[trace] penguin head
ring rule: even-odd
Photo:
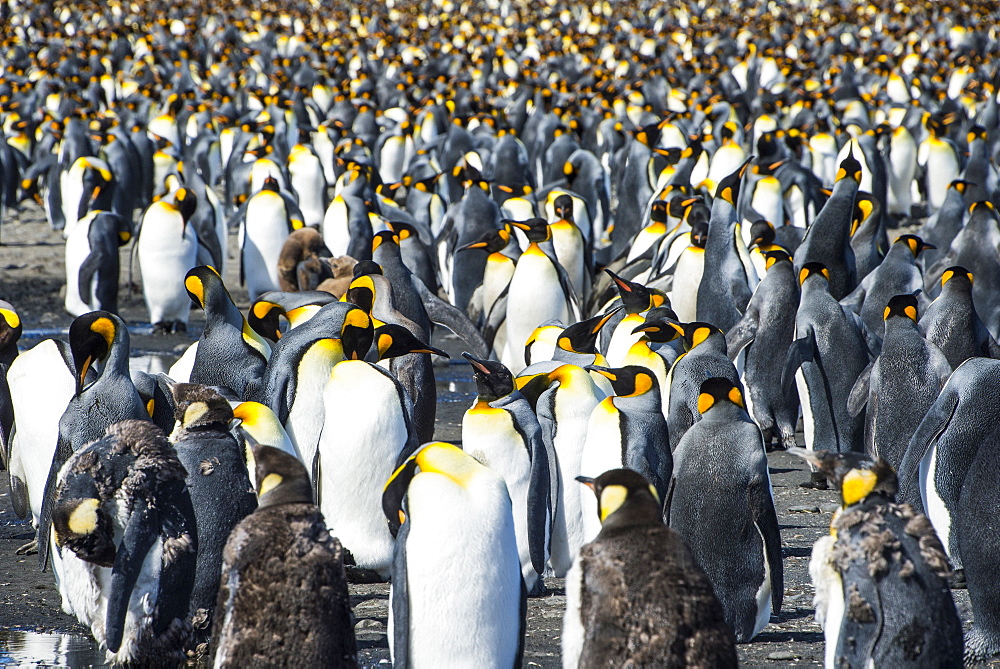
[[[374,235],[372,243],[372,252],[374,253],[381,248],[385,251],[387,249],[398,255],[400,250],[398,250],[400,239],[393,231],[382,231]]]
[[[280,325],[280,317],[286,315],[285,309],[280,304],[270,301],[268,293],[260,297],[252,304],[247,316],[248,325],[261,336],[273,342],[277,342],[282,336]]]
[[[88,561],[103,567],[113,567],[117,550],[114,540],[114,529],[110,515],[103,507],[93,478],[84,474],[72,474],[66,480],[59,490],[58,501],[52,511],[52,526],[54,530],[56,544],[61,547],[69,548],[79,555],[85,555]]]
[[[258,509],[287,504],[313,504],[313,490],[307,470],[300,460],[293,455],[280,449],[265,445],[253,444],[255,475],[257,485]]]
[[[775,230],[773,224],[762,218],[753,222],[751,226],[751,242],[748,248],[770,246],[775,241]]]
[[[642,284],[629,281],[615,274],[611,270],[605,269],[606,273],[610,276],[616,285],[624,307],[627,314],[637,314],[653,308],[663,306],[667,301],[666,294],[657,289],[651,289]]]
[[[596,344],[597,338],[604,325],[623,307],[618,306],[608,312],[577,323],[563,329],[557,338],[556,345],[559,349],[571,352],[584,353],[597,353]]]
[[[667,224],[668,219],[672,203],[668,203],[662,200],[656,200],[651,204],[650,215],[650,220],[654,223]]]
[[[723,178],[719,183],[716,189],[715,197],[720,198],[735,207],[739,197],[742,180],[748,166],[753,159],[753,156],[749,156],[744,163],[733,172]]]
[[[656,378],[649,368],[633,365],[617,368],[607,368],[589,364],[585,369],[599,373],[610,381],[615,394],[620,397],[635,397],[643,395],[649,392],[658,392],[658,384]]]
[[[769,270],[773,266],[777,263],[784,262],[792,262],[792,257],[784,249],[777,248],[764,252],[765,264],[765,269]]]
[[[704,249],[708,239],[708,231],[709,225],[708,220],[699,220],[691,223],[690,238],[691,246],[701,249]]]
[[[862,225],[869,220],[874,220],[875,216],[882,207],[873,196],[864,192],[859,192],[856,198],[852,218],[851,234],[853,236]]]
[[[377,291],[375,281],[370,274],[362,274],[353,279],[347,291],[342,299],[346,302],[352,303],[368,314],[372,312],[377,295]],[[381,268],[378,273],[381,274]]]
[[[197,208],[197,196],[195,192],[186,188],[179,188],[174,195],[175,206],[185,222],[188,222],[194,214]]]
[[[577,476],[576,480],[590,488],[597,498],[598,514],[602,524],[618,526],[637,524],[663,524],[660,499],[656,490],[644,476],[630,469],[621,468],[607,471],[596,478]]]
[[[901,317],[906,318],[914,322],[918,320],[918,302],[917,297],[913,294],[902,294],[891,297],[884,311],[884,319],[888,321],[890,318]]]
[[[571,196],[564,193],[556,197],[553,203],[553,210],[555,215],[558,219],[571,222],[575,222],[574,217],[574,204]],[[569,162],[567,165],[571,165]]]
[[[0,352],[16,344],[22,333],[22,323],[19,316],[11,305],[8,303],[0,301]]]
[[[418,231],[414,226],[408,223],[396,221],[390,221],[389,224],[392,230],[395,234],[399,243],[412,238],[418,238]]]
[[[83,175],[83,195],[81,199],[81,207],[86,211],[110,209],[110,204],[113,194],[114,178],[111,172],[105,167],[91,160],[81,159],[87,168]]]
[[[863,501],[871,496],[880,496],[890,501],[894,499],[898,489],[898,482],[896,472],[883,458],[873,458],[866,454],[854,452],[837,453],[826,451],[813,451],[793,446],[788,451],[806,460],[831,481],[840,492],[842,506],[846,508]]]
[[[232,304],[232,299],[228,292],[218,271],[210,265],[203,265],[189,270],[185,277],[184,287],[192,300],[199,308],[207,309],[210,304],[219,307],[226,299]]]
[[[340,327],[340,339],[343,350],[344,358],[348,360],[363,360],[373,342],[374,332],[372,318],[360,308],[350,308],[343,316],[343,321]]]
[[[996,222],[997,220],[997,212],[993,203],[989,201],[979,201],[969,205],[969,213],[970,223],[972,217],[979,216],[984,216],[989,218]]]
[[[410,484],[414,478],[422,473],[432,473],[442,475],[460,488],[467,488],[475,484],[475,480],[481,476],[494,476],[490,470],[460,448],[446,442],[431,442],[424,445],[395,470],[384,486],[382,498],[382,508],[388,522],[390,533],[396,538],[403,523],[409,521],[406,495]]]
[[[715,407],[726,403],[735,405],[742,409],[745,409],[742,391],[728,379],[717,377],[712,377],[701,383],[697,403],[699,413],[704,414]]]
[[[515,391],[515,385],[512,373],[506,366],[497,361],[479,359],[466,352],[461,353],[471,364],[477,385],[478,396],[480,402],[489,403],[506,396]]]
[[[860,183],[862,178],[862,167],[860,163],[854,156],[852,147],[847,155],[841,162],[834,181],[838,182],[847,178],[853,179],[855,182]]]
[[[932,249],[937,249],[934,245],[924,242],[919,236],[911,234],[905,234],[897,238],[894,243],[902,244],[909,248],[915,259],[923,250]]]
[[[212,427],[227,430],[234,417],[233,409],[228,401],[211,387],[194,383],[177,383],[172,388],[172,394],[175,402],[174,417],[176,422],[175,431],[179,428],[189,432]]]
[[[830,279],[830,274],[828,269],[822,263],[814,262],[810,262],[803,265],[799,273],[799,281],[800,285],[804,285],[809,278],[815,276],[820,277],[828,283]]]
[[[965,284],[969,290],[974,282],[974,275],[968,270],[961,266],[952,266],[945,270],[941,277],[941,286],[943,287],[953,279],[958,279],[957,283]]]
[[[428,354],[435,354],[445,358],[450,357],[446,352],[423,343],[406,328],[400,325],[392,324],[385,324],[374,329],[374,340],[379,356],[379,361],[413,353]]]
[[[632,334],[641,332],[647,340],[658,343],[667,343],[683,336],[683,327],[678,322],[676,314],[670,307],[657,307],[648,311],[644,322],[633,329]]]
[[[476,241],[456,249],[456,253],[459,252],[472,249],[482,249],[492,254],[503,250],[507,245],[510,238],[509,232],[503,228],[498,230],[491,230],[485,233]]]
[[[260,190],[264,190],[276,193],[280,191],[280,185],[277,179],[272,175],[266,176]],[[260,147],[259,151],[263,152],[265,155],[273,150],[268,144],[264,146]]]
[[[715,326],[709,323],[696,321],[691,323],[681,324],[671,322],[669,325],[677,331],[679,335],[683,337],[685,350],[690,351],[707,341],[713,337],[721,338],[724,343],[724,336],[721,330]]]
[[[106,361],[116,340],[120,340],[126,330],[123,322],[115,315],[105,311],[95,311],[80,316],[73,321],[69,329],[69,341],[76,373],[76,394],[79,395],[85,385],[87,374],[94,362],[102,362]]]
[[[543,218],[536,217],[523,221],[511,221],[511,224],[524,232],[529,242],[535,243],[547,241],[551,238],[551,233],[548,222]]]

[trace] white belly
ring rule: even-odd
[[[623,467],[621,448],[620,416],[612,402],[612,398],[607,398],[594,409],[589,422],[587,436],[581,460],[580,475],[595,478],[609,470]],[[598,515],[597,500],[591,489],[585,486],[578,485],[584,532],[583,543],[591,542],[600,531],[601,523]]]
[[[279,195],[264,190],[253,197],[246,211],[245,228],[245,237],[243,241],[243,260],[247,289],[251,300],[255,300],[261,293],[279,289],[278,272],[278,260],[283,246],[289,235],[288,222],[284,201]]]
[[[952,558],[952,548],[949,541],[950,535],[951,517],[936,487],[935,479],[936,471],[936,458],[937,444],[935,443],[927,452],[919,463],[918,478],[922,501],[926,514],[942,543],[947,554]]]
[[[180,214],[167,215],[160,213],[154,219],[147,214],[137,244],[137,254],[143,285],[143,292],[151,324],[166,321],[180,321],[187,324],[191,302],[184,285],[184,275],[197,264],[197,239],[194,230],[184,226]]]
[[[549,320],[556,320],[566,324],[569,317],[565,296],[559,287],[558,275],[551,261],[540,255],[524,254],[518,262],[511,280],[506,313],[507,333],[506,353],[504,363],[516,374],[524,368],[524,345],[536,327]]]
[[[75,225],[67,236],[65,250],[66,292],[64,303],[67,312],[76,317],[95,309],[89,302],[93,301],[94,288],[96,287],[96,273],[92,278],[91,285],[86,291],[91,300],[85,301],[80,297],[79,282],[79,270],[81,265],[90,254],[89,235],[89,223],[93,218],[95,214],[91,213]]]

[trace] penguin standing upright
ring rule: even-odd
[[[865,449],[873,458],[880,457],[887,461],[894,469],[898,469],[910,440],[920,422],[939,394],[952,370],[944,354],[921,335],[917,323],[917,298],[908,294],[893,296],[884,309],[885,333],[880,354],[859,377],[848,399],[848,411],[856,416],[867,403],[865,437]]]
[[[103,436],[72,455],[62,470],[55,489],[52,515],[55,543],[63,549],[63,588],[68,595],[69,605],[81,623],[89,627],[96,640],[106,648],[109,663],[154,666],[181,664],[186,658],[185,648],[191,637],[188,606],[195,579],[197,540],[193,505],[184,482],[185,471],[163,433],[149,421],[126,420],[109,426]]]
[[[587,370],[574,364],[562,364],[547,373],[548,385],[540,394],[534,405],[544,440],[557,457],[560,476],[560,497],[556,506],[551,542],[550,563],[557,578],[565,576],[579,549],[585,542],[581,502],[574,478],[579,475],[590,416],[593,410],[606,395]]]
[[[126,419],[148,420],[150,416],[129,375],[129,336],[124,321],[109,312],[97,311],[79,317],[70,324],[69,340],[76,380],[76,390],[60,419],[58,441],[45,486],[45,492],[38,525],[39,563],[44,571],[49,555],[49,543],[52,512],[58,475],[63,465],[71,455],[85,444],[101,437],[108,426]],[[96,363],[103,363],[103,368],[94,382],[87,385],[89,368]]]
[[[330,532],[318,508],[313,502],[312,489],[306,469],[294,456],[267,446],[255,446],[254,453],[259,507],[237,524],[225,544],[210,654],[214,667],[244,667],[270,663],[320,665],[346,669],[356,666],[356,646],[341,544]]]
[[[935,248],[914,235],[905,234],[897,238],[879,266],[863,279],[855,290],[841,301],[843,305],[851,309],[860,315],[867,328],[877,335],[882,336],[885,322],[883,316],[885,305],[895,295],[907,293],[915,294],[922,289],[923,281],[920,270],[917,266],[917,259],[922,250]]]
[[[723,606],[726,621],[740,643],[749,641],[767,625],[772,612],[780,612],[784,589],[780,535],[761,432],[745,412],[741,390],[728,379],[715,377],[702,382],[698,402],[701,419],[685,432],[674,453],[675,467],[664,505],[664,516],[669,527],[678,532],[690,547],[697,562],[705,570]]]
[[[390,476],[396,465],[417,447],[417,442],[412,420],[412,406],[403,388],[391,374],[380,366],[361,360],[343,360],[333,366],[323,392],[324,420],[314,460],[310,464],[319,506],[358,567],[376,572],[383,577],[389,576],[392,560],[393,540],[381,518],[379,504],[380,484]]]
[[[558,471],[555,459],[549,457],[538,420],[526,398],[515,387],[514,380],[509,370],[502,363],[477,359],[465,352],[464,357],[471,363],[477,386],[477,401],[466,411],[462,421],[462,444],[465,451],[482,464],[491,468],[506,482],[513,508],[515,532],[524,581],[530,593],[542,590],[541,578],[549,555],[552,522],[555,506],[558,502]]]
[[[846,309],[829,293],[829,272],[820,263],[807,263],[799,272],[801,295],[795,322],[795,339],[789,348],[782,375],[782,385],[787,387],[796,382],[803,416],[803,431],[806,448],[810,450],[826,450],[835,452],[860,451],[864,448],[864,415],[850,415],[847,409],[847,402],[854,384],[867,367],[873,353],[863,323],[857,315]],[[825,487],[827,479],[814,473],[811,484]]]
[[[611,369],[594,367],[590,368],[609,379],[616,394],[606,397],[593,410],[588,424],[586,438],[580,460],[580,474],[592,477],[610,469],[625,467],[638,472],[650,480],[656,490],[665,494],[673,466],[669,445],[667,423],[662,414],[660,395],[655,375],[647,368],[636,366]],[[588,491],[578,489],[583,517],[584,539],[589,541],[600,532],[599,519]]]
[[[951,570],[939,540],[926,517],[915,513],[910,506],[893,502],[898,487],[895,473],[886,461],[858,453],[835,453],[794,449],[795,453],[808,461],[840,491],[841,505],[832,522],[830,535],[824,536],[814,545],[809,569],[815,589],[816,617],[824,629],[826,643],[825,666],[947,667],[963,665],[962,625],[946,580]]]
[[[292,214],[275,178],[267,176],[261,189],[247,200],[245,215],[240,229],[241,263],[240,280],[245,283],[251,300],[255,300],[261,293],[279,289],[278,262],[283,244],[293,230],[301,227],[301,221],[293,222]]]
[[[240,446],[228,429],[234,415],[230,403],[212,389],[201,385],[180,383],[173,387],[176,426],[170,437],[179,461],[187,472],[186,483],[195,512],[197,545],[197,559],[194,589],[191,594],[189,611],[193,626],[195,653],[203,656],[206,652],[219,586],[219,575],[224,545],[235,525],[257,507]]]
[[[518,259],[508,288],[506,318],[506,346],[501,360],[516,374],[524,368],[524,345],[535,328],[543,322],[554,320],[564,323],[576,321],[579,317],[578,300],[564,268],[556,260],[554,253],[542,248],[542,243],[551,248],[551,232],[545,219],[538,218],[514,223],[515,227],[525,231],[528,237],[529,245]]]
[[[161,199],[151,205],[143,215],[135,249],[143,279],[143,294],[154,331],[167,333],[186,331],[191,302],[184,288],[184,283],[181,278],[197,265],[198,241],[195,231],[189,228],[188,223],[197,206],[196,197],[192,192],[182,188],[175,192],[172,199]]]
[[[65,308],[74,318],[90,311],[105,310],[114,313],[118,311],[119,249],[131,239],[131,223],[119,215],[106,211],[91,211],[78,222],[67,239],[65,250],[66,285]]]
[[[519,665],[522,657],[527,605],[520,567],[511,501],[501,476],[455,446],[435,441],[422,447],[396,470],[385,486],[381,504],[395,540],[390,596],[389,640],[393,666],[440,667],[463,665],[500,669]],[[450,622],[446,626],[435,624],[442,619]]]
[[[781,381],[781,368],[773,362],[784,360],[795,334],[795,318],[799,296],[799,288],[789,254],[781,250],[766,252],[766,273],[753,296],[743,317],[727,335],[727,353],[733,361],[746,348],[743,377],[746,389],[746,398],[750,413],[762,430],[765,446],[769,446],[774,438],[785,449],[795,445],[795,430],[798,417],[798,399],[793,389],[783,387]]]
[[[205,310],[206,325],[198,344],[190,377],[190,382],[227,388],[244,400],[256,400],[263,389],[264,372],[271,348],[264,339],[250,328],[229,294],[218,272],[210,266],[200,266],[189,271],[184,280],[185,289],[195,304]]]
[[[680,536],[663,524],[661,501],[654,487],[642,476],[628,469],[609,470],[595,479],[579,478],[597,496],[602,529],[592,542],[582,547],[566,582],[567,602],[561,641],[564,668],[632,665],[641,666],[736,667],[738,663],[733,632],[726,624],[721,603],[715,595],[712,584]],[[638,630],[657,629],[649,638]]]
[[[921,334],[944,353],[951,367],[956,370],[963,361],[973,357],[1000,357],[1000,348],[976,311],[972,296],[974,277],[965,267],[951,266],[941,276],[941,293],[925,310],[918,323]]]
[[[841,162],[831,196],[812,222],[794,256],[795,270],[800,272],[807,263],[821,263],[829,274],[830,293],[839,300],[847,296],[857,285],[856,262],[850,239],[855,203],[862,176],[861,165],[850,152]]]
[[[697,320],[709,323],[724,331],[729,330],[740,318],[752,294],[746,270],[750,259],[745,263],[742,256],[747,253],[737,232],[738,220],[736,209],[742,178],[748,163],[744,163],[737,171],[729,175],[720,183],[713,203],[705,247],[702,280],[698,288],[697,301]]]

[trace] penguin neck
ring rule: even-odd
[[[721,422],[730,423],[736,421],[746,421],[748,417],[745,409],[729,401],[723,401],[715,403],[712,408],[703,414],[701,420],[707,422]]]

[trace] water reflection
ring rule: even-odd
[[[0,630],[0,666],[25,667],[105,667],[104,654],[92,638],[81,635],[30,632],[17,630]]]

